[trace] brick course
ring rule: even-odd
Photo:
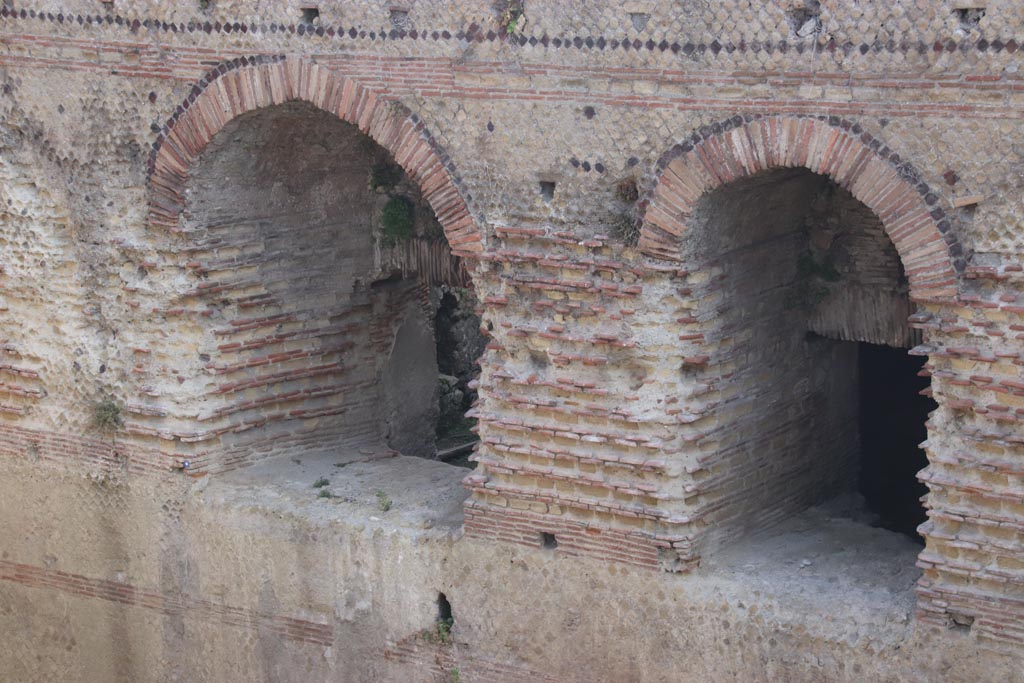
[[[481,364],[477,469],[466,478],[465,535],[531,547],[553,533],[560,553],[658,570],[687,571],[698,566],[716,531],[731,529],[748,485],[766,470],[727,470],[741,444],[720,445],[738,427],[763,432],[763,425],[744,422],[727,381],[744,369],[729,339],[742,325],[730,317],[735,293],[756,291],[757,262],[745,263],[746,280],[728,280],[722,266],[689,260],[687,251],[701,233],[693,221],[704,199],[768,172],[802,168],[833,180],[877,216],[909,280],[909,325],[922,340],[911,352],[925,358],[938,408],[929,418],[926,547],[919,558],[918,619],[941,627],[962,616],[985,638],[1019,644],[1023,564],[1024,274],[1020,264],[1019,137],[1024,82],[1019,71],[1020,12],[1012,3],[992,4],[992,16],[1006,19],[966,31],[932,9],[917,12],[926,27],[859,35],[859,22],[895,25],[910,17],[905,6],[859,9],[825,2],[825,20],[839,24],[832,35],[798,39],[758,10],[749,35],[731,35],[719,17],[672,35],[682,19],[655,2],[651,28],[642,32],[607,19],[621,10],[598,3],[560,28],[557,6],[538,8],[535,23],[519,36],[505,33],[457,8],[440,9],[415,29],[381,28],[379,3],[361,3],[347,22],[309,27],[284,16],[293,6],[257,21],[224,15],[198,19],[175,7],[110,9],[69,3],[11,3],[0,8],[5,119],[38,135],[24,135],[45,162],[61,169],[39,185],[76,181],[82,233],[105,250],[88,255],[90,263],[107,263],[58,296],[101,292],[104,371],[88,369],[88,380],[122,387],[126,429],[114,445],[97,435],[81,437],[63,422],[84,426],[84,393],[58,345],[2,346],[0,413],[4,454],[58,462],[65,468],[124,467],[133,473],[165,476],[188,460],[194,475],[230,470],[269,456],[343,442],[345,428],[321,427],[347,410],[373,412],[373,403],[343,405],[341,394],[371,389],[371,379],[346,383],[338,379],[352,363],[353,337],[383,348],[395,336],[396,301],[356,304],[340,320],[326,304],[306,318],[295,299],[283,303],[247,271],[252,263],[219,254],[189,231],[190,185],[209,145],[248,116],[302,102],[354,126],[389,152],[431,205],[454,255],[465,259],[491,340]],[[642,192],[633,224],[640,229],[635,248],[613,235],[614,186],[623,179],[638,179]],[[209,356],[200,373],[172,377],[166,370],[180,361],[172,344],[161,347],[162,334]],[[536,197],[536,182],[551,177],[558,181],[549,204]],[[13,244],[9,252],[29,263],[33,239]],[[32,296],[16,297],[9,318],[27,315]],[[230,297],[236,316],[214,319],[217,302]],[[59,93],[63,84],[82,96],[81,112]],[[4,179],[25,176],[24,167],[6,160]],[[182,276],[189,284],[178,289],[149,281]],[[312,430],[278,430],[277,425],[309,420]],[[29,217],[35,226],[58,222],[42,211]],[[86,119],[101,111],[114,120],[94,127]],[[788,507],[765,508],[766,519],[788,515]],[[96,339],[100,315],[83,324]],[[422,307],[421,290],[402,295]],[[721,12],[751,12],[722,2]],[[21,282],[34,278],[29,269],[15,272]]]

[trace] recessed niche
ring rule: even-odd
[[[437,600],[437,622],[452,624],[453,622],[453,614],[451,604],[444,593],[439,593]]]
[[[820,16],[821,10],[819,0],[805,0],[803,7],[796,7],[786,12],[786,18],[793,37],[798,38],[807,38],[821,32],[822,26]]]
[[[394,7],[389,10],[389,17],[392,27],[398,29],[403,29],[407,27],[409,22],[409,12],[406,8]]]
[[[541,197],[545,203],[550,202],[554,196],[556,185],[555,181],[542,181],[539,182],[539,190]]]
[[[969,633],[975,620],[973,616],[965,614],[953,612],[947,612],[947,625],[950,630],[966,634]]]
[[[986,10],[984,7],[961,7],[954,10],[954,14],[959,23],[959,27],[966,31],[979,28],[981,20],[986,16]]]

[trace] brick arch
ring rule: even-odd
[[[701,196],[737,179],[775,168],[802,167],[831,178],[879,216],[902,261],[910,283],[912,300],[949,301],[957,296],[957,274],[964,267],[963,250],[951,230],[950,221],[938,203],[938,197],[920,177],[919,172],[859,126],[834,117],[737,116],[704,128],[668,151],[658,162],[656,178],[640,204],[642,220],[639,248],[645,255],[666,260],[680,260],[688,223]]]
[[[333,70],[305,59],[280,56],[258,56],[238,58],[217,66],[200,79],[164,125],[153,145],[148,167],[149,203],[149,225],[174,230],[185,207],[185,192],[191,167],[214,136],[230,121],[243,113],[291,101],[305,101],[354,125],[387,150],[420,188],[443,228],[453,254],[470,258],[482,250],[482,236],[453,165],[420,119],[401,104]]]

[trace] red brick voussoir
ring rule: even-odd
[[[394,99],[336,71],[299,57],[261,55],[234,59],[217,66],[199,80],[165,123],[154,142],[148,166],[149,188],[149,223],[154,228],[175,229],[185,206],[185,191],[191,167],[214,136],[231,120],[244,113],[290,101],[305,101],[352,124],[388,150],[413,181],[417,183],[438,218],[454,254],[472,258],[482,250],[481,232],[468,203],[469,199],[449,157],[426,128],[420,118]]]
[[[802,167],[829,177],[877,214],[901,258],[911,286],[911,297],[917,301],[953,301],[957,295],[958,272],[965,266],[963,250],[951,228],[950,221],[938,203],[938,196],[909,164],[858,125],[836,117],[746,115],[704,127],[668,151],[659,161],[657,176],[641,202],[642,224],[639,246],[645,255],[665,260],[680,260],[688,223],[700,198],[717,188],[744,177],[775,168]]]

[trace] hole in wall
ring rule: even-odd
[[[447,623],[451,626],[454,622],[452,607],[449,601],[444,593],[439,593],[436,601],[437,609],[437,619],[438,623]]]
[[[393,7],[389,9],[389,19],[393,28],[398,29],[404,29],[408,27],[409,23],[409,11],[405,8]]]
[[[968,31],[979,28],[981,20],[986,16],[986,9],[983,7],[963,7],[954,9],[954,16],[958,19],[959,27],[963,30]]]
[[[635,178],[630,177],[624,179],[617,183],[615,193],[618,200],[624,203],[634,203],[639,197],[639,191]]]
[[[539,192],[541,197],[545,203],[552,201],[555,193],[556,183],[553,181],[545,181],[543,180],[539,182]]]
[[[790,9],[785,14],[793,37],[804,38],[813,36],[821,32],[822,28],[820,17],[820,0],[805,0],[803,6]]]
[[[320,18],[320,11],[318,7],[303,7],[301,10],[301,23],[307,25],[312,25]]]
[[[558,547],[558,543],[556,537],[553,533],[541,532],[540,535],[540,544],[543,549],[553,550]]]
[[[628,245],[634,245],[639,241],[640,225],[637,215],[636,203],[639,198],[639,190],[635,178],[629,177],[621,180],[615,185],[614,193],[619,206],[610,216],[610,225],[612,233]]]
[[[476,381],[479,376],[478,362],[486,346],[486,340],[476,308],[478,304],[471,288],[440,285],[435,291],[441,293],[435,316],[436,357],[440,383],[439,414],[436,433],[438,458],[448,463],[469,468],[473,466],[469,459],[478,440],[475,433],[476,419],[466,416],[477,400]]]
[[[915,529],[927,519],[921,499],[927,492],[927,487],[917,480],[917,473],[927,466],[927,456],[919,446],[927,437],[926,423],[929,413],[937,407],[932,399],[920,393],[929,386],[929,378],[919,376],[926,359],[908,355],[908,350],[858,342],[857,356],[859,391],[860,473],[859,488],[869,510],[877,516],[874,526],[903,534],[920,544],[924,542]]]
[[[510,36],[523,33],[528,20],[526,16],[525,5],[524,0],[499,0],[494,6],[498,13],[498,24],[503,34]]]
[[[975,620],[974,616],[956,612],[947,612],[947,629],[964,634],[968,634],[971,630]]]

